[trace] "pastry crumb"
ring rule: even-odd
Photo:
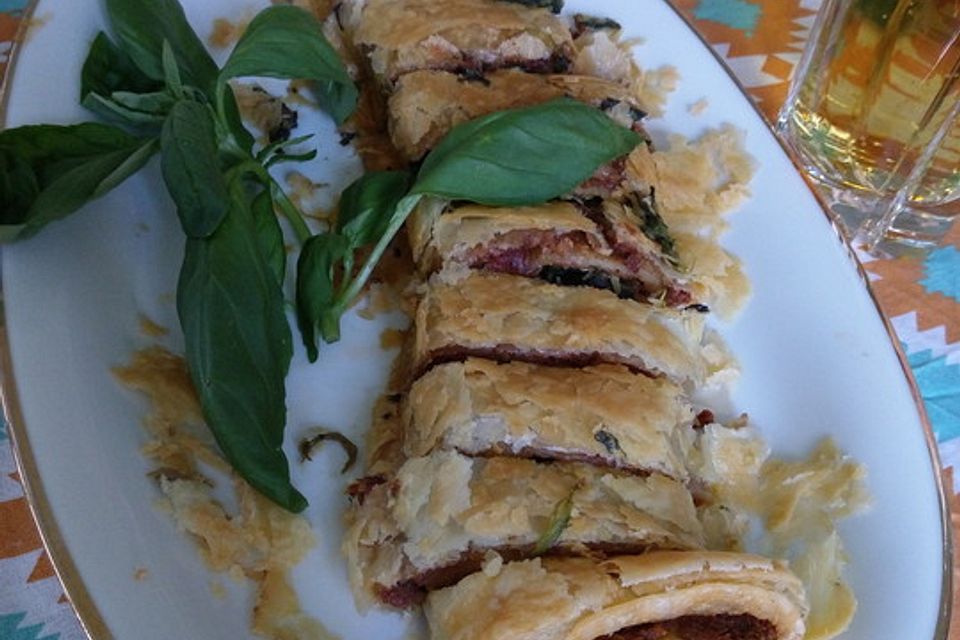
[[[406,332],[401,330],[388,328],[382,331],[380,335],[380,346],[382,350],[397,349],[402,347],[406,339]]]
[[[135,569],[133,575],[133,579],[138,582],[141,582],[147,579],[149,575],[148,569],[144,567],[139,567]]]
[[[211,593],[215,599],[221,600],[225,598],[227,594],[226,589],[222,583],[216,580],[212,580],[209,585]]]
[[[210,35],[207,39],[208,44],[212,47],[220,49],[226,48],[236,43],[246,30],[253,18],[252,12],[249,9],[242,17],[236,20],[230,20],[226,18],[218,18],[214,20],[212,30]]]
[[[708,98],[704,97],[688,105],[687,110],[688,113],[693,116],[697,116],[701,115],[706,111],[709,106]]]
[[[163,337],[169,334],[169,330],[151,319],[150,317],[143,313],[139,314],[139,327],[141,332],[144,336],[157,338],[159,337]]]
[[[322,639],[332,638],[320,622],[303,613],[298,599],[288,583],[288,575],[315,544],[315,537],[306,518],[285,510],[257,492],[230,468],[219,452],[202,418],[202,413],[183,358],[156,345],[134,353],[128,365],[114,369],[114,374],[121,383],[146,395],[152,404],[143,422],[151,439],[143,448],[144,455],[154,464],[156,471],[150,475],[156,479],[162,496],[155,503],[159,509],[172,516],[178,528],[192,539],[203,562],[211,570],[239,583],[252,583],[258,592],[252,626],[253,632],[269,640],[290,640],[308,637]],[[215,482],[205,475],[209,470],[228,480],[238,506],[230,510],[214,496]],[[211,593],[219,599],[227,593],[220,580],[210,582]]]

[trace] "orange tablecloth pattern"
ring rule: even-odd
[[[960,464],[960,225],[956,225],[943,244],[924,259],[872,260],[865,264],[884,312],[895,327],[922,390],[946,466]],[[769,120],[773,120],[786,95],[789,80],[800,55],[820,0],[671,0],[725,61]],[[71,640],[85,637],[68,604],[42,546],[20,486],[9,441],[0,424],[0,640]],[[4,77],[17,42],[26,32],[25,9],[29,0],[0,0],[0,77]],[[960,629],[954,627],[950,638],[960,640]],[[953,488],[951,470],[947,469],[948,487]]]

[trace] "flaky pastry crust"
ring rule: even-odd
[[[440,451],[425,457],[407,459],[394,476],[375,485],[354,501],[344,547],[357,597],[367,601],[378,596],[390,603],[388,591],[409,582],[434,589],[477,569],[477,562],[487,551],[496,550],[518,557],[529,557],[557,517],[558,506],[569,500],[570,518],[549,545],[549,553],[580,553],[587,550],[702,549],[702,532],[690,492],[682,483],[658,474],[645,477],[623,474],[581,463],[546,463],[510,457],[472,458],[450,451]],[[460,565],[470,558],[473,564]]]
[[[472,455],[494,453],[551,459],[572,459],[639,472],[657,472],[683,480],[687,478],[679,430],[690,428],[694,414],[678,386],[666,380],[637,375],[620,366],[604,365],[582,369],[546,367],[519,362],[500,364],[472,357],[462,363],[447,363],[431,370],[413,385],[403,405],[404,451],[410,457],[424,456],[437,449],[455,450]]]
[[[653,552],[638,556],[626,556],[603,562],[574,558],[548,558],[507,564],[498,572],[476,573],[452,587],[431,593],[425,608],[434,640],[493,640],[503,638],[514,640],[595,640],[645,625],[664,625],[693,616],[722,620],[737,616],[739,622],[752,619],[762,632],[745,637],[762,637],[777,640],[800,640],[804,634],[805,605],[802,584],[784,565],[758,556],[717,552]]]
[[[563,20],[544,9],[527,7],[517,3],[488,0],[446,0],[440,3],[429,0],[353,0],[340,12],[341,20],[356,45],[367,51],[372,71],[382,82],[389,83],[404,73],[421,69],[491,69],[513,66],[544,70],[565,69],[572,59],[574,50],[570,30]]]
[[[669,309],[618,298],[613,292],[593,288],[557,286],[533,279],[496,273],[445,270],[433,276],[416,312],[413,353],[415,370],[422,373],[435,364],[474,355],[503,360],[514,360],[575,366],[604,363],[621,364],[656,375],[662,375],[680,382],[698,382],[704,378],[705,366],[699,347],[704,325],[703,314]]]

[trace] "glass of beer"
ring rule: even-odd
[[[826,188],[834,212],[849,234],[863,238],[871,250],[884,238],[924,248],[936,245],[960,214],[960,0],[824,0],[776,127],[810,177]]]

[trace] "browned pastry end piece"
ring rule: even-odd
[[[754,555],[702,551],[683,552],[652,552],[644,555],[618,557],[605,562],[575,558],[549,558],[507,564],[499,570],[473,574],[452,587],[431,593],[425,607],[432,640],[691,640],[800,640],[804,637],[807,605],[801,581],[781,563]]]

